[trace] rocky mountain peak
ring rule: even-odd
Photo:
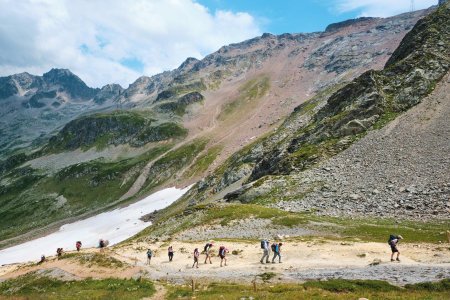
[[[70,71],[71,70],[66,69],[52,68],[51,70],[46,73],[43,74],[43,78],[48,82],[51,82],[56,83],[63,78],[70,78],[74,80],[78,80],[81,81],[81,79]]]
[[[67,69],[58,69],[54,68],[42,75],[45,82],[49,85],[57,85],[63,88],[71,97],[83,99],[85,100],[93,98],[98,91],[98,89],[94,89],[89,87],[77,76]]]
[[[191,69],[196,63],[200,62],[201,61],[197,59],[192,57],[188,57],[178,68],[179,71],[184,72],[185,72]]]

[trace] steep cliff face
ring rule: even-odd
[[[200,182],[184,200],[192,204],[216,197],[250,202],[257,197],[274,197],[268,193],[273,191],[269,184],[263,184],[270,176],[279,175],[288,176],[280,179],[276,186],[286,192],[291,178],[299,174],[349,147],[352,143],[365,135],[367,131],[380,128],[403,112],[416,105],[432,92],[436,86],[450,69],[450,31],[449,6],[440,6],[438,11],[421,20],[405,38],[381,71],[368,71],[336,91],[324,91],[308,102],[297,107],[294,112],[276,132],[248,146],[241,151],[231,156],[213,175]],[[243,181],[248,184],[227,195],[219,193],[234,183]],[[297,190],[292,197],[301,199],[309,188]],[[425,214],[421,205],[416,212]],[[383,209],[375,212],[383,215]],[[280,198],[285,198],[282,194],[277,193]]]

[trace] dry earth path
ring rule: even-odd
[[[250,282],[255,279],[262,281],[263,273],[274,282],[301,282],[306,280],[335,278],[354,279],[375,279],[384,280],[399,285],[450,278],[450,244],[403,244],[399,246],[401,253],[401,262],[390,263],[390,247],[385,243],[346,242],[320,239],[312,240],[293,239],[285,242],[282,248],[282,263],[260,264],[261,252],[259,242],[225,241],[215,241],[213,264],[204,264],[205,256],[201,254],[199,268],[192,268],[193,259],[192,254],[194,248],[202,249],[204,243],[175,242],[171,244],[175,250],[175,256],[172,262],[168,262],[167,251],[168,243],[137,243],[108,249],[105,253],[126,263],[128,267],[124,268],[89,267],[81,265],[71,260],[51,260],[41,265],[12,265],[0,267],[0,280],[17,276],[36,270],[57,268],[79,278],[100,278],[111,277],[130,278],[145,277],[150,279],[181,283],[189,282],[193,279],[197,281],[205,281]],[[220,245],[224,245],[229,249],[227,266],[221,267],[217,252]],[[150,265],[146,265],[145,253],[149,247],[155,254]],[[84,252],[97,252],[99,249],[85,249]]]

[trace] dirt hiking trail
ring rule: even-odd
[[[262,252],[258,241],[249,242],[221,241],[214,242],[212,264],[204,264],[205,255],[201,254],[198,268],[192,268],[193,260],[193,250],[198,247],[201,252],[205,243],[195,243],[175,242],[171,243],[175,251],[173,262],[168,262],[167,249],[170,245],[166,242],[148,243],[138,243],[108,248],[102,253],[126,264],[121,268],[83,265],[72,259],[51,259],[41,265],[10,265],[0,267],[0,280],[19,276],[35,270],[58,268],[79,278],[103,278],[107,277],[134,278],[140,277],[177,283],[184,283],[193,279],[205,281],[250,282],[255,279],[277,282],[302,282],[307,280],[339,278],[348,279],[373,279],[384,280],[397,285],[429,281],[435,281],[450,277],[450,244],[415,244],[401,243],[399,246],[401,262],[390,262],[390,249],[388,243],[358,242],[347,242],[317,239],[312,241],[296,239],[283,242],[282,251],[282,263],[260,264]],[[227,255],[227,266],[220,267],[220,259],[217,255],[222,244],[230,251]],[[146,252],[148,248],[152,249],[154,254],[150,265],[146,265]],[[80,255],[99,252],[99,249],[84,249]]]

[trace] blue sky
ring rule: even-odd
[[[282,0],[278,1],[270,0],[198,0],[198,2],[207,7],[213,11],[218,9],[222,10],[243,11],[247,12],[256,18],[263,31],[275,34],[323,31],[328,24],[359,16],[359,11],[339,12],[330,7],[331,1],[307,0]]]
[[[362,16],[386,17],[411,10],[411,0],[277,0],[197,0],[197,2],[207,7],[212,11],[219,10],[244,11],[255,17],[263,31],[269,32],[274,34],[322,31],[328,24]],[[435,0],[414,0],[414,9],[421,9],[426,8],[438,2]]]
[[[200,59],[226,45],[243,41],[268,32],[276,34],[321,31],[329,24],[360,16],[386,17],[409,11],[411,0],[123,0],[119,1],[101,0],[92,1],[72,0],[0,0],[0,76],[24,72],[40,75],[53,68],[67,68],[76,74],[90,86],[99,87],[109,83],[118,83],[125,87],[143,75],[149,76],[178,67],[188,56]],[[437,3],[437,0],[414,0],[416,9],[426,8]]]

